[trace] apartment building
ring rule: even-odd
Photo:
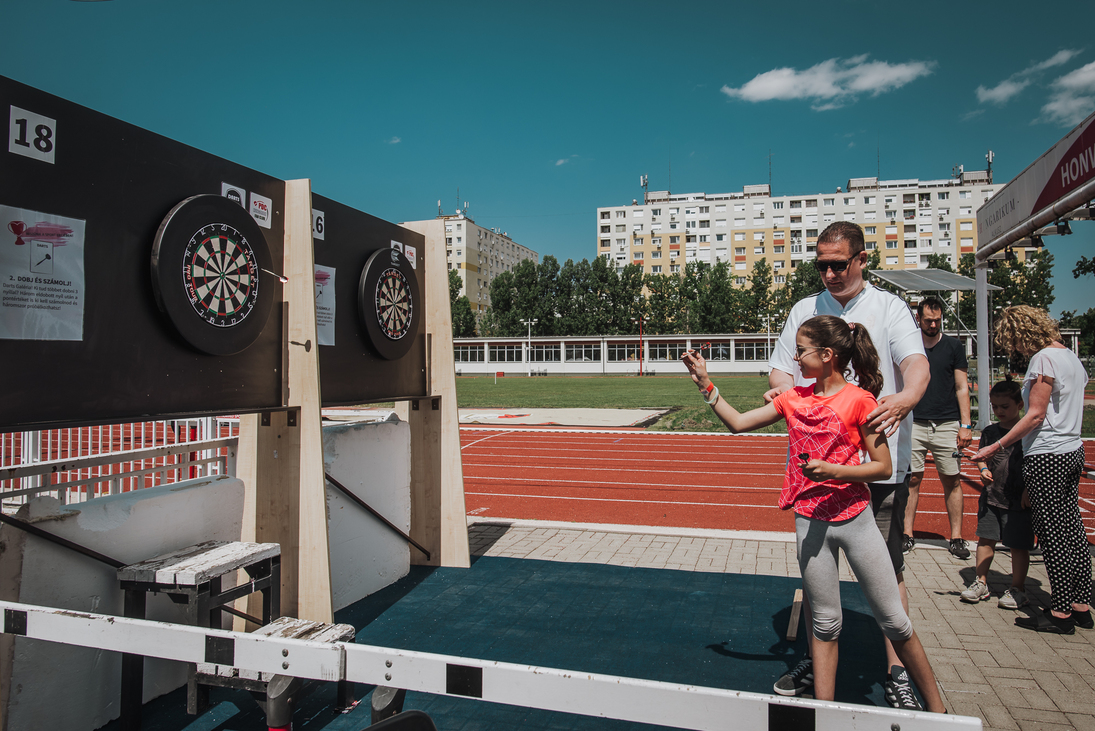
[[[530,260],[535,264],[539,263],[538,253],[513,241],[506,232],[493,228],[485,228],[477,224],[464,211],[451,215],[440,215],[433,219],[400,223],[400,225],[425,235],[428,242],[444,238],[448,269],[458,271],[463,283],[460,295],[468,295],[473,312],[485,311],[490,306],[490,284],[493,278],[505,271],[510,271],[523,261]]]
[[[687,262],[730,262],[738,284],[744,284],[756,261],[764,257],[772,267],[775,285],[782,284],[800,263],[815,257],[817,236],[828,224],[840,220],[854,221],[864,227],[867,251],[880,250],[883,269],[924,268],[930,254],[946,254],[954,267],[962,254],[976,251],[976,209],[1004,186],[992,183],[991,171],[961,172],[958,176],[939,180],[855,178],[830,193],[772,196],[769,185],[747,185],[738,193],[673,195],[668,191],[653,191],[628,205],[597,208],[597,252],[620,270],[629,263],[641,265],[646,274],[679,273]]]

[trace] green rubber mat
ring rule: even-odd
[[[784,640],[798,579],[485,557],[466,569],[412,567],[409,576],[337,613],[335,621],[358,626],[357,642],[417,651],[771,694],[773,682],[804,654],[805,627],[794,644]],[[411,692],[403,708],[427,711],[441,731],[540,729],[643,729],[651,726]],[[843,583],[844,618],[836,699],[845,702],[884,706],[881,684],[885,671],[882,636],[856,583]],[[199,718],[186,716],[183,690],[145,704],[145,728],[167,731],[246,731],[265,728],[263,716],[245,692],[212,690],[212,708]],[[334,684],[326,684],[300,701],[294,720],[294,730],[358,731],[370,725],[370,686],[358,686],[359,706],[345,715],[333,710]]]

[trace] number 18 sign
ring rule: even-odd
[[[11,105],[9,121],[9,152],[53,164],[56,145],[56,120]]]

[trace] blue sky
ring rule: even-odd
[[[782,2],[777,4],[616,2],[367,2],[355,0],[112,0],[3,0],[2,18],[9,33],[0,48],[1,74],[280,178],[311,178],[314,191],[391,221],[428,218],[468,201],[472,218],[562,262],[595,255],[595,208],[640,199],[639,176],[646,173],[652,190],[730,192],[771,179],[774,194],[816,193],[841,187],[852,177],[944,179],[958,165],[983,170],[986,150],[995,150],[995,181],[1009,181],[1095,108],[1095,47],[1086,28],[1090,7],[1081,2],[985,3]],[[1056,258],[1054,311],[1092,307],[1091,282],[1072,280],[1071,269],[1079,255],[1095,255],[1095,223],[1084,223],[1071,238],[1047,240]]]

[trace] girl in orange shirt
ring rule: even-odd
[[[882,631],[887,636],[921,692],[929,711],[945,712],[930,663],[901,603],[897,583],[882,536],[875,526],[866,483],[889,478],[892,468],[885,435],[866,430],[867,415],[874,410],[883,381],[876,350],[864,327],[825,314],[805,321],[796,334],[796,357],[805,378],[815,378],[815,384],[788,390],[766,405],[742,414],[723,400],[708,375],[703,357],[690,350],[681,357],[708,404],[733,433],[749,431],[786,419],[793,460],[789,460],[778,506],[795,511],[798,556],[804,587],[812,612],[812,646],[815,698],[834,700],[841,616],[838,560],[842,548]],[[859,385],[849,383],[846,375],[853,366]],[[865,464],[861,459],[861,450],[871,457]]]

